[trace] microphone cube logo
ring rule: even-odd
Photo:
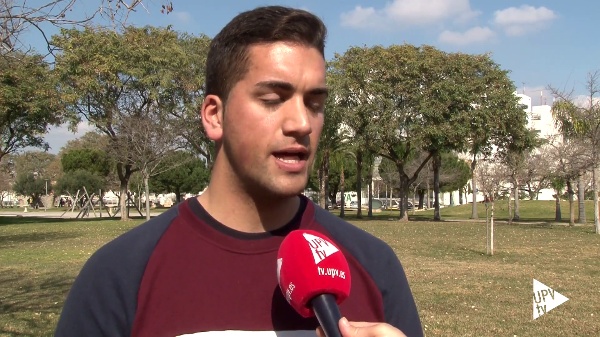
[[[303,233],[303,236],[307,241],[312,252],[313,257],[316,265],[318,264],[326,258],[335,253],[339,251],[332,243],[328,241],[321,237],[306,233]]]

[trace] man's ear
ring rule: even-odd
[[[202,123],[208,138],[214,141],[220,141],[222,137],[223,131],[223,110],[224,108],[222,100],[216,95],[207,95],[204,100],[200,111]]]

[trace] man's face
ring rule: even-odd
[[[325,61],[317,49],[297,44],[277,43],[256,45],[249,48],[248,70],[244,78],[235,84],[229,94],[223,115],[222,153],[231,171],[231,182],[253,195],[285,197],[299,194],[305,188],[310,170],[313,162],[324,120],[323,111],[327,95]]]

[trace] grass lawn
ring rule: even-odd
[[[351,211],[347,220],[387,241],[394,249],[403,263],[416,300],[427,336],[600,336],[600,235],[594,234],[592,213],[588,212],[587,224],[570,227],[554,221],[554,203],[547,206],[545,202],[521,202],[521,223],[510,225],[498,220],[495,232],[495,256],[485,256],[485,207],[480,205],[481,221],[458,220],[470,218],[470,207],[466,205],[442,209],[442,222],[431,222],[432,210],[416,212],[409,223],[396,222],[394,213],[379,213],[372,219],[357,219]],[[65,297],[74,278],[85,261],[98,247],[126,230],[139,224],[141,219],[123,223],[117,220],[99,219],[82,220],[0,217],[0,336],[51,336]],[[532,320],[532,283],[533,277],[571,299],[564,304],[536,320]],[[568,204],[563,202],[563,220],[568,216]],[[496,204],[498,215],[502,217],[501,203]]]

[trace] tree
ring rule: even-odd
[[[27,147],[37,147],[48,150],[48,144],[44,141],[43,137],[47,132],[49,126],[62,124],[64,117],[64,109],[56,90],[56,82],[47,65],[40,56],[31,56],[20,53],[12,53],[8,55],[0,55],[0,112],[0,162],[5,155],[16,152]]]
[[[538,195],[542,189],[550,187],[550,161],[547,153],[550,149],[550,147],[546,145],[542,145],[536,152],[529,152],[525,158],[525,167],[521,177],[522,187],[528,194],[530,200],[538,200]]]
[[[181,164],[166,170],[159,165],[158,173],[150,183],[151,189],[155,191],[164,193],[171,192],[175,192],[178,203],[181,201],[181,194],[185,192],[190,192],[197,193],[202,191],[208,184],[210,173],[209,169],[204,161],[200,159],[192,153],[185,151],[175,151],[166,155],[166,157],[163,163],[176,162]]]
[[[135,116],[129,116],[120,120],[119,130],[118,135],[113,143],[113,149],[112,156],[119,162],[125,163],[138,168],[141,174],[144,186],[146,206],[146,219],[150,220],[149,178],[163,171],[168,171],[184,163],[183,162],[173,161],[167,161],[167,155],[179,148],[178,135],[177,131],[157,114],[152,114],[142,118]]]
[[[128,216],[126,210],[126,198],[129,180],[133,172],[140,170],[128,156],[132,154],[134,140],[120,131],[130,118],[164,120],[179,105],[173,102],[173,92],[187,90],[178,79],[183,67],[188,70],[190,56],[182,46],[180,35],[169,29],[146,27],[142,28],[126,27],[122,34],[101,28],[87,28],[82,31],[73,29],[61,31],[61,35],[53,37],[53,43],[63,51],[56,57],[56,71],[61,75],[61,89],[70,111],[79,118],[86,120],[95,126],[97,130],[107,135],[113,148],[123,154],[116,161],[116,170],[120,183],[120,195],[121,219],[126,220]],[[197,124],[187,126],[197,129]]]
[[[144,0],[100,0],[95,11],[87,12],[83,17],[75,17],[73,11],[81,1],[73,0],[48,0],[34,4],[30,1],[24,0],[0,0],[0,55],[31,48],[22,44],[21,34],[32,29],[41,35],[46,42],[48,51],[53,52],[44,24],[48,24],[59,27],[85,26],[98,17],[109,20],[114,25],[121,25],[125,23],[130,12],[144,6]],[[173,9],[172,3],[164,1],[161,13],[170,13]]]
[[[319,203],[323,208],[327,208],[326,198],[330,198],[333,204],[336,202],[335,197],[339,183],[339,174],[337,184],[332,186],[330,182],[333,161],[338,173],[342,173],[338,164],[342,164],[339,159],[332,158],[335,154],[349,151],[350,135],[342,125],[342,121],[345,110],[336,102],[342,94],[340,84],[341,79],[332,67],[329,67],[327,76],[329,93],[325,108],[324,124],[320,139],[315,165],[318,169],[319,193]],[[333,199],[330,192],[333,186]]]
[[[13,156],[15,174],[18,176],[25,176],[31,174],[35,174],[44,179],[51,179],[50,175],[48,172],[48,168],[55,158],[56,155],[42,151],[27,151]]]
[[[106,183],[102,176],[99,175],[84,169],[76,169],[63,176],[57,181],[55,188],[56,192],[60,194],[67,193],[72,193],[81,189],[84,188],[90,193],[95,193],[105,188]]]
[[[336,55],[332,65],[341,79],[341,95],[336,103],[346,110],[343,122],[352,132],[352,142],[356,152],[357,172],[362,172],[363,155],[369,157],[369,151],[393,161],[400,175],[400,196],[403,200],[400,210],[400,219],[407,220],[407,193],[410,179],[404,170],[404,165],[414,153],[418,139],[412,142],[413,116],[416,110],[413,98],[418,87],[415,83],[419,75],[417,63],[418,49],[408,45],[385,48],[378,46],[371,48],[352,47],[342,55]]]
[[[16,181],[14,185],[14,191],[25,196],[30,196],[32,205],[37,208],[41,203],[41,196],[45,194],[46,188],[51,188],[44,179],[41,179],[38,174],[32,173],[18,175]]]
[[[81,149],[97,151],[106,152],[109,150],[110,138],[106,134],[100,133],[96,131],[89,131],[84,134],[80,137],[76,139],[70,140],[60,149],[59,154],[62,158],[62,153],[66,153],[72,150],[83,150]]]
[[[16,175],[13,158],[10,155],[6,161],[0,162],[0,207],[5,207],[4,198],[7,197],[13,190],[13,186],[15,181]]]
[[[65,172],[72,172],[76,170],[85,170],[98,175],[102,177],[106,177],[110,173],[110,169],[112,165],[111,159],[106,152],[96,149],[85,149],[76,149],[70,150],[62,155],[61,161],[62,167]]]
[[[598,181],[600,173],[600,105],[600,70],[587,74],[586,86],[587,90],[587,95],[582,102],[577,102],[572,98],[570,93],[566,93],[562,92],[557,89],[550,87],[551,91],[559,98],[554,103],[552,107],[552,112],[557,125],[562,133],[567,139],[572,138],[578,139],[587,147],[592,159],[592,177],[595,232],[600,235],[600,213],[598,195]]]

